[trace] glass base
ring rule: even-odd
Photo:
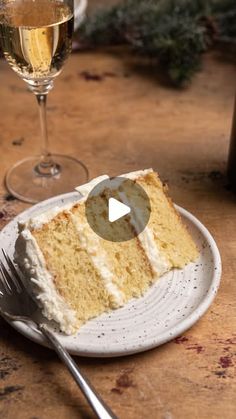
[[[88,181],[88,171],[85,165],[76,159],[68,156],[54,154],[52,158],[57,169],[51,176],[40,174],[37,169],[40,163],[40,156],[29,157],[18,162],[7,172],[6,179],[6,186],[8,190],[12,195],[21,200],[30,203],[36,203],[57,195],[73,191],[75,187],[85,183]]]

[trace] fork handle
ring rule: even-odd
[[[89,404],[99,419],[118,419],[117,417],[106,404],[98,395],[93,387],[89,382],[87,378],[82,374],[79,368],[67,351],[63,347],[53,333],[51,333],[45,324],[38,324],[38,328],[48,340],[55,350],[59,357],[64,363],[68,369],[87,400]]]

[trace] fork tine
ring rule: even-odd
[[[5,281],[6,282],[11,293],[15,292],[20,293],[22,292],[22,289],[18,283],[17,279],[15,279],[14,274],[13,275],[11,271],[10,273],[1,260],[0,263],[1,268]],[[7,264],[8,268],[10,267]]]
[[[4,296],[5,292],[6,292],[6,288],[5,283],[3,277],[4,276],[1,270],[1,267],[0,270],[0,297]]]
[[[3,287],[8,294],[11,294],[12,292],[12,291],[7,278],[5,274],[4,268],[5,270],[5,268],[1,261],[0,262],[0,281],[3,286]]]
[[[2,252],[3,254],[7,264],[11,271],[12,275],[12,280],[13,280],[18,292],[21,292],[23,288],[23,284],[19,274],[17,271],[17,270],[12,261],[3,248],[2,247]]]

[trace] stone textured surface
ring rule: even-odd
[[[77,362],[119,417],[127,419],[149,417],[164,419],[220,419],[224,417],[232,419],[236,416],[235,390],[236,336],[235,300],[236,292],[235,274],[236,270],[236,196],[228,189],[225,171],[235,87],[235,66],[221,61],[212,55],[205,56],[202,72],[198,74],[189,88],[179,91],[160,85],[156,76],[150,73],[125,51],[115,50],[109,52],[95,52],[75,54],[70,59],[49,97],[49,125],[53,150],[74,155],[86,163],[92,177],[105,173],[113,175],[151,166],[160,172],[163,180],[168,181],[174,201],[195,214],[209,229],[217,241],[223,260],[223,272],[222,283],[216,300],[202,320],[183,336],[168,344],[146,353],[121,359],[96,360],[77,358]],[[90,410],[71,378],[52,351],[38,346],[25,339],[0,319],[0,415],[1,419],[93,418]],[[37,108],[34,98],[4,61],[0,61],[1,86],[0,99],[1,204],[0,215],[1,227],[16,214],[28,206],[10,198],[4,188],[3,177],[8,167],[19,159],[39,151],[39,132]]]

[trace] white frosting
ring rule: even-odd
[[[29,230],[27,228],[19,234],[16,244],[15,260],[30,279],[31,283],[32,292],[39,302],[43,309],[43,314],[50,320],[52,319],[59,323],[62,331],[68,334],[72,334],[78,329],[78,321],[76,317],[76,312],[72,310],[58,292],[54,284],[53,279],[46,266],[44,257],[35,239]],[[21,254],[28,255],[22,261]]]
[[[107,257],[106,252],[102,249],[101,244],[101,240],[91,229],[88,224],[83,222],[79,222],[77,218],[73,215],[70,216],[78,233],[78,237],[80,242],[81,247],[87,251],[94,266],[100,275],[104,283],[104,286],[111,298],[112,303],[114,308],[122,306],[124,302],[124,298],[123,294],[114,283],[114,275],[111,271],[109,266],[107,262]]]
[[[153,169],[152,168],[148,168],[150,169],[147,169],[135,171],[128,173],[120,175],[119,177],[122,177],[127,178],[131,180],[135,180],[139,178],[140,177],[142,177],[150,173],[153,173]]]

